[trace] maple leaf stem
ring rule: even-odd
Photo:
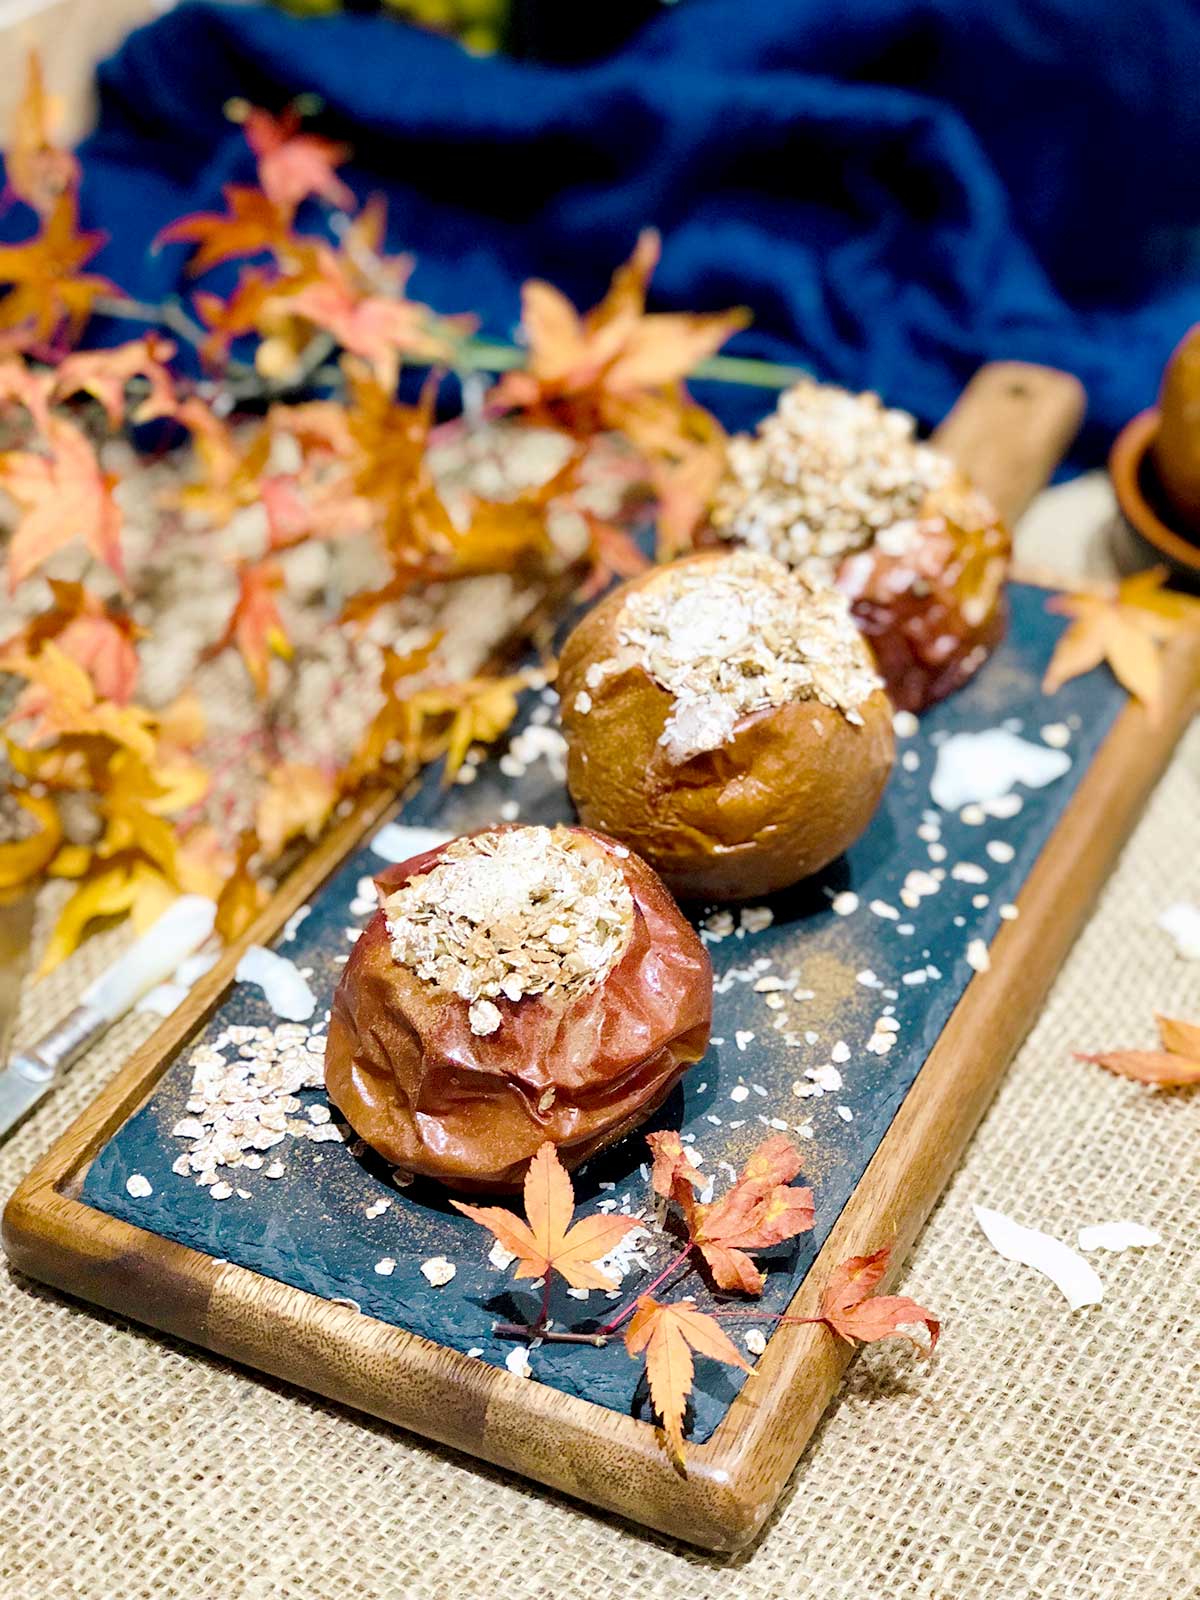
[[[602,1332],[588,1333],[550,1330],[541,1325],[501,1322],[493,1325],[492,1333],[495,1337],[532,1342],[538,1340],[550,1343],[581,1344],[602,1348],[608,1343],[608,1335]]]
[[[206,331],[178,302],[168,301],[155,305],[124,297],[98,296],[92,304],[93,313],[120,320],[129,320],[167,327],[196,346],[202,345],[208,336]]]
[[[636,1308],[638,1300],[653,1293],[690,1255],[694,1247],[693,1241],[689,1240],[685,1247],[649,1285],[639,1291],[638,1295],[617,1312],[601,1329],[600,1333],[609,1334],[614,1333]]]

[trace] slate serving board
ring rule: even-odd
[[[864,837],[820,878],[733,917],[735,931],[710,943],[716,981],[713,1044],[653,1122],[691,1136],[719,1193],[748,1152],[772,1131],[788,1131],[800,1147],[817,1209],[813,1233],[770,1254],[762,1307],[782,1312],[807,1272],[974,972],[966,955],[973,940],[991,941],[1125,699],[1107,671],[1095,671],[1047,698],[1038,686],[1063,622],[1046,612],[1044,591],[1013,585],[1008,639],[967,689],[922,717],[917,734],[898,740],[899,760],[881,808]],[[533,1319],[540,1295],[488,1262],[491,1237],[449,1207],[438,1185],[421,1182],[397,1189],[385,1164],[346,1145],[290,1139],[269,1154],[284,1161],[282,1179],[240,1169],[230,1176],[250,1194],[219,1202],[170,1166],[186,1145],[170,1133],[184,1113],[191,1077],[185,1050],[146,1105],[103,1148],[84,1180],[83,1200],[100,1211],[323,1297],[350,1299],[366,1314],[497,1365],[515,1348],[490,1334],[495,1319]],[[438,772],[430,772],[401,813],[401,823],[460,834],[518,814],[523,821],[548,823],[572,819],[554,750],[553,692],[528,691],[514,738],[517,752],[542,744],[551,750],[527,763],[502,753],[479,766],[473,783],[442,788]],[[1018,788],[1020,811],[1004,818],[939,812],[929,796],[939,746],[948,736],[1002,726],[1039,745],[1043,726],[1068,739],[1069,771],[1041,789]],[[365,923],[359,885],[386,862],[366,843],[322,887],[295,932],[275,946],[311,974],[319,1029],[350,946],[347,932]],[[638,1366],[616,1341],[603,1349],[543,1344],[529,1358],[537,1381],[626,1414],[649,1415]],[[650,1209],[643,1136],[638,1132],[588,1164],[575,1178],[580,1208]],[[699,1363],[691,1437],[707,1439],[745,1379],[737,1370]],[[236,985],[197,1042],[212,1042],[230,1026],[278,1023],[256,988]],[[555,1283],[551,1312],[557,1322],[588,1327],[610,1316],[614,1304],[596,1291],[583,1303]],[[669,1260],[665,1242],[621,1283],[622,1303]],[[945,875],[913,908],[902,903],[901,889],[912,869]],[[774,1009],[755,983],[779,977],[809,995]],[[449,1285],[431,1288],[419,1267],[442,1255],[458,1268]],[[894,1021],[896,1042],[885,1055],[865,1048],[883,1014]],[[708,1305],[715,1299],[695,1272],[681,1289]],[[148,1179],[153,1194],[135,1199],[125,1188],[133,1173]],[[834,897],[850,891],[860,904],[849,916],[833,910]],[[370,1219],[365,1210],[383,1195],[394,1203]],[[694,907],[701,928],[712,908]]]

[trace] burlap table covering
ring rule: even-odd
[[[907,1265],[900,1288],[944,1315],[944,1345],[930,1370],[897,1343],[862,1352],[756,1548],[737,1557],[712,1557],[589,1513],[555,1496],[367,1419],[0,1272],[0,1595],[3,1600],[193,1600],[305,1596],[450,1600],[689,1595],[694,1600],[1022,1597],[1179,1597],[1200,1593],[1200,1355],[1194,1237],[1200,1158],[1200,1095],[1154,1095],[1071,1059],[1071,1049],[1150,1040],[1154,1008],[1200,1014],[1200,967],[1177,960],[1153,921],[1171,899],[1200,896],[1200,725],[1186,738],[967,1155]],[[1099,1258],[1105,1302],[1074,1315],[1046,1279],[997,1257],[972,1223],[973,1199],[1069,1238],[1081,1224],[1126,1217],[1161,1229],[1162,1248]],[[0,1189],[5,1195],[153,1025],[136,1015],[117,1026],[0,1154]],[[1046,495],[1024,528],[1023,555],[1094,573],[1102,560],[1106,490],[1095,478]],[[120,935],[97,939],[25,998],[21,1029],[27,1036],[63,1009],[112,954]]]

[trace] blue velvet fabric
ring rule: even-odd
[[[943,413],[977,363],[1018,356],[1075,370],[1089,389],[1091,415],[1075,460],[1094,459],[1125,418],[1151,401],[1168,350],[1200,312],[1200,99],[1193,82],[1200,53],[1200,10],[1188,0],[842,0],[680,0],[609,58],[572,68],[467,55],[452,41],[373,16],[300,21],[272,9],[189,3],[134,34],[101,72],[101,126],[85,146],[84,219],[113,235],[99,266],[139,296],[155,298],[184,286],[185,250],[148,251],[156,230],[181,212],[218,205],[223,182],[252,180],[253,160],[220,108],[235,93],[272,107],[305,89],[324,97],[323,128],[357,146],[348,179],[361,194],[382,189],[391,201],[391,241],[418,254],[413,292],[445,311],[476,310],[491,336],[512,336],[522,277],[544,274],[587,304],[645,223],[656,223],[666,238],[653,304],[701,309],[747,302],[756,320],[734,349],[808,365],[827,378],[877,389],[930,422]],[[735,424],[765,400],[723,385],[702,395]]]

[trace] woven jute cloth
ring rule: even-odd
[[[905,1269],[900,1289],[944,1316],[944,1344],[929,1367],[896,1342],[861,1352],[756,1547],[736,1557],[713,1557],[588,1512],[567,1500],[0,1272],[0,1597],[4,1600],[223,1600],[325,1596],[346,1600],[558,1600],[688,1596],[692,1600],[864,1600],[1045,1600],[1168,1600],[1200,1593],[1200,1352],[1196,1259],[1200,1094],[1154,1094],[1072,1059],[1072,1050],[1151,1042],[1154,1010],[1200,1016],[1200,966],[1178,960],[1154,919],[1171,900],[1200,897],[1200,725],[1184,740],[1034,1028]],[[1104,1303],[1075,1313],[1041,1275],[998,1258],[972,1221],[973,1200],[1071,1240],[1081,1224],[1129,1218],[1159,1229],[1161,1247],[1094,1258],[1105,1284]],[[0,1189],[6,1194],[152,1026],[136,1015],[116,1027],[0,1155]],[[1104,487],[1085,483],[1048,496],[1028,528],[1024,551],[1095,571]],[[64,1008],[116,949],[115,935],[92,941],[63,969],[25,996],[26,1035]]]

